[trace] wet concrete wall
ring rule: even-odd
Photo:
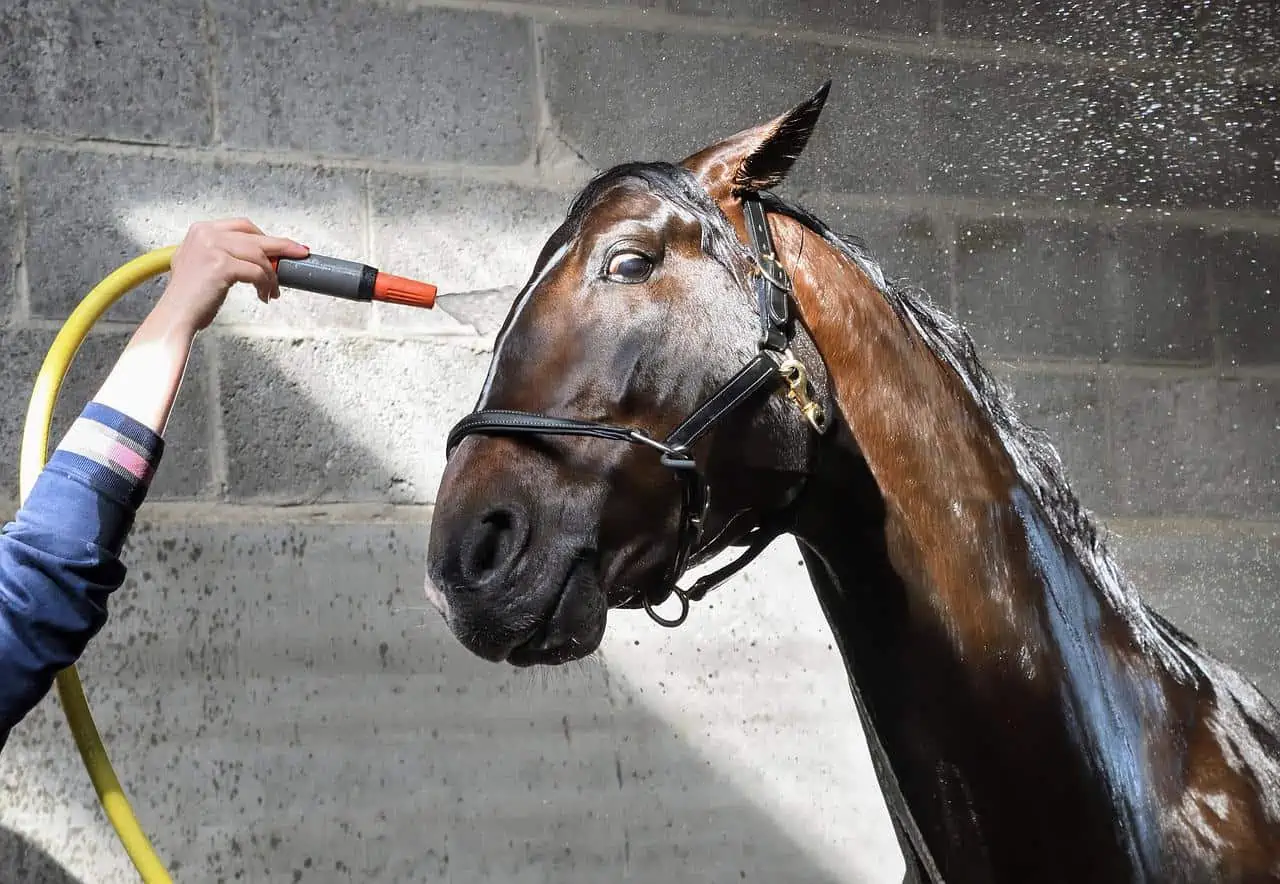
[[[0,486],[14,495],[21,418],[40,359],[73,304],[113,267],[209,216],[241,214],[326,252],[425,277],[450,290],[515,290],[575,190],[593,171],[627,159],[677,159],[715,138],[770,117],[834,79],[822,126],[782,192],[871,244],[889,274],[907,277],[964,320],[1028,417],[1056,439],[1081,498],[1114,530],[1119,558],[1147,599],[1280,698],[1280,458],[1280,222],[1279,17],[1274,3],[1218,4],[1212,12],[1120,0],[789,3],[755,0],[334,2],[329,4],[30,0],[0,7],[0,329]],[[424,607],[421,565],[446,428],[471,407],[489,358],[484,342],[447,316],[286,297],[267,309],[239,290],[197,350],[170,433],[169,452],[129,553],[131,577],[82,668],[90,701],[144,826],[180,881],[820,882],[891,881],[900,867],[835,652],[790,543],[780,544],[673,634],[635,613],[614,616],[600,659],[551,675],[517,674],[470,658]],[[133,881],[51,696],[15,734],[0,761],[0,881]],[[152,285],[116,306],[81,353],[65,391],[56,432],[98,384],[156,292]]]

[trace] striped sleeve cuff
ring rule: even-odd
[[[106,494],[121,505],[135,511],[144,501],[164,450],[164,440],[152,430],[124,414],[100,403],[90,402],[68,431],[48,461],[46,467],[82,481]]]

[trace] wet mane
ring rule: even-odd
[[[1044,432],[1023,422],[1012,407],[1012,397],[979,360],[972,338],[956,319],[933,305],[923,290],[886,275],[861,238],[834,232],[808,210],[788,203],[773,194],[761,194],[762,201],[769,211],[790,217],[813,232],[855,264],[887,301],[908,330],[916,332],[933,355],[952,369],[996,430],[1021,479],[1044,511],[1053,530],[1073,550],[1091,581],[1134,626],[1139,640],[1168,658],[1172,649],[1174,673],[1185,673],[1188,661],[1183,651],[1196,647],[1195,642],[1155,612],[1146,607],[1120,571],[1107,546],[1105,534],[1071,488],[1060,456]]]

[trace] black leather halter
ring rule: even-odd
[[[795,326],[789,310],[790,279],[776,258],[767,217],[756,193],[743,195],[746,223],[757,264],[754,276],[760,329],[757,355],[661,441],[636,428],[520,411],[496,409],[478,409],[457,423],[447,436],[446,457],[470,434],[589,436],[647,446],[659,452],[661,463],[675,471],[682,484],[682,502],[677,551],[668,573],[667,586],[681,601],[681,612],[674,620],[659,616],[647,594],[638,600],[629,600],[623,607],[643,606],[653,620],[667,627],[679,626],[688,616],[690,599],[696,601],[752,561],[781,531],[773,526],[757,528],[743,540],[748,548],[730,564],[697,580],[688,590],[677,585],[701,539],[710,499],[710,486],[690,452],[691,447],[727,415],[753,398],[760,391],[783,382],[811,425],[821,434],[826,430],[825,415],[820,405],[811,399],[805,369],[788,350]]]

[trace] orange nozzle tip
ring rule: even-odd
[[[373,300],[423,308],[433,308],[436,299],[437,287],[431,284],[388,274],[379,271],[374,282]]]

